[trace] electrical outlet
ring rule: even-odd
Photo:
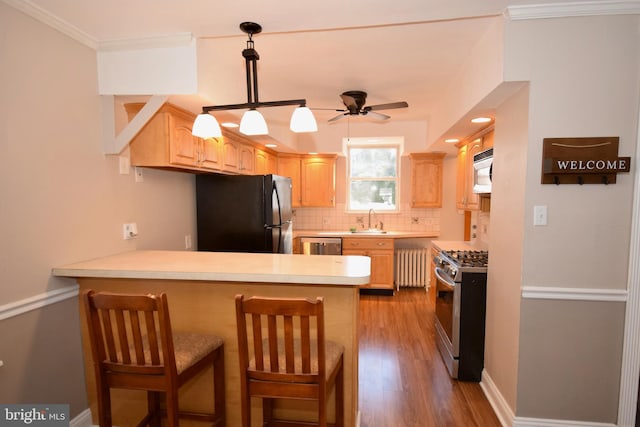
[[[185,235],[185,249],[191,249],[192,247],[192,237],[189,233],[188,235]]]
[[[135,223],[127,223],[123,224],[123,239],[126,240],[137,238],[138,236],[137,224]]]
[[[143,172],[141,168],[139,167],[134,167],[135,181],[136,182],[144,182]]]

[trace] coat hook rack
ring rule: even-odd
[[[618,157],[619,137],[580,137],[578,138],[543,138],[543,154],[541,184],[565,184],[602,184],[607,185],[616,183],[617,173],[630,172],[630,157]]]

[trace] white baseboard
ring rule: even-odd
[[[515,416],[512,410],[489,375],[486,370],[483,370],[480,386],[497,416],[500,422],[503,427],[512,427]]]
[[[87,408],[77,416],[73,418],[70,422],[69,427],[100,427],[92,424],[92,419],[91,412],[90,408]],[[355,426],[360,427],[361,417],[361,412],[358,410],[356,414],[356,419]]]
[[[87,408],[74,418],[70,420],[69,427],[92,427],[92,422],[91,409]]]
[[[581,421],[563,420],[543,419],[520,417],[516,417],[514,420],[513,427],[616,427],[616,424]]]

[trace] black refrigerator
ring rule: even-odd
[[[274,175],[211,175],[196,175],[197,246],[199,251],[237,252],[292,253],[291,178]]]

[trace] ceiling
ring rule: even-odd
[[[215,0],[112,0],[99,2],[70,0],[30,0],[31,4],[83,33],[99,46],[101,42],[191,33],[198,39],[199,78],[206,93],[199,94],[211,105],[247,102],[243,52],[248,37],[238,29],[241,22],[252,21],[261,24],[263,32],[254,36],[255,48],[259,53],[258,72],[260,102],[305,98],[309,107],[318,109],[313,111],[321,127],[337,113],[330,110],[343,108],[339,94],[347,90],[362,90],[368,92],[367,105],[407,100],[410,108],[382,111],[391,116],[390,121],[428,121],[446,93],[443,89],[447,87],[491,22],[505,12],[507,6],[529,3],[525,0],[328,0],[312,2],[296,0],[263,1]],[[263,110],[267,119],[287,122],[292,109],[278,107]],[[350,119],[374,122],[372,117],[361,116]],[[472,128],[458,132],[473,132]]]

